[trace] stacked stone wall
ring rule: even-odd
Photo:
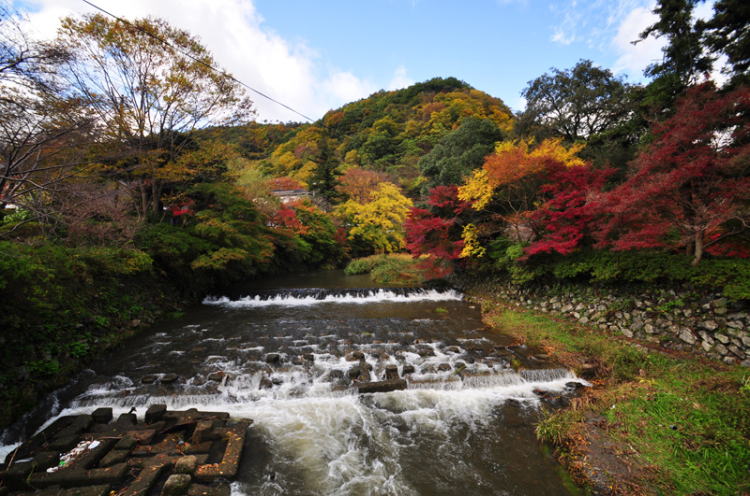
[[[680,289],[597,286],[580,284],[521,286],[501,282],[490,285],[487,289],[504,300],[539,311],[564,315],[583,324],[649,342],[657,343],[666,348],[693,351],[730,364],[739,364],[750,367],[750,315],[747,302],[730,301],[720,295],[688,289]]]

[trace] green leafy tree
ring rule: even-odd
[[[504,134],[493,121],[471,117],[464,120],[463,124],[455,130],[447,134],[437,143],[433,149],[420,160],[419,165],[423,175],[429,178],[426,187],[439,185],[460,184],[473,170],[482,166],[484,157],[492,152],[495,142],[502,140]]]
[[[698,29],[702,32],[706,45],[715,52],[723,54],[727,57],[728,66],[725,70],[731,77],[735,85],[750,83],[750,3],[744,0],[718,0],[714,5],[714,15],[710,20],[697,22]]]
[[[611,129],[628,117],[631,108],[627,97],[629,85],[613,75],[611,71],[597,67],[589,60],[581,60],[573,68],[563,71],[555,69],[529,82],[527,87],[521,92],[527,101],[527,106],[518,124],[521,134],[527,135],[536,128],[546,130],[554,136],[560,136],[570,142],[587,139]]]
[[[694,9],[700,0],[658,0],[653,12],[659,19],[641,33],[639,42],[651,36],[666,39],[666,44],[662,49],[662,60],[649,65],[644,73],[656,79],[649,85],[646,97],[649,104],[656,107],[657,111],[663,109],[671,109],[676,98],[691,84],[697,82],[698,78],[711,70],[715,57],[704,49],[701,33],[693,16]]]

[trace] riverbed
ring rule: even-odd
[[[101,406],[114,406],[116,414],[133,410],[141,416],[150,405],[164,403],[171,409],[194,408],[229,412],[233,417],[253,419],[239,479],[232,484],[233,495],[394,495],[569,495],[559,467],[535,438],[533,426],[543,405],[538,392],[567,393],[573,383],[586,384],[571,372],[531,355],[504,335],[484,329],[479,309],[464,301],[462,294],[452,289],[375,288],[367,276],[345,276],[340,270],[322,273],[276,278],[237,287],[207,298],[180,318],[154,326],[83,372],[66,388],[52,395],[36,412],[2,436],[7,448],[23,436],[62,415],[90,412]],[[408,381],[406,390],[360,395],[355,386],[359,381],[381,381],[389,365]]]

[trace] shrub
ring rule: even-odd
[[[691,258],[684,255],[667,253],[659,251],[628,251],[614,252],[603,250],[583,250],[567,256],[557,255],[538,256],[526,262],[514,259],[511,252],[516,249],[509,242],[500,240],[493,242],[494,249],[487,251],[493,262],[493,269],[507,272],[515,283],[522,284],[545,277],[560,280],[584,280],[594,282],[635,282],[650,283],[658,281],[685,284],[720,290],[726,297],[737,300],[750,299],[750,259],[729,259],[715,258],[705,259],[697,266],[691,265]]]
[[[369,273],[373,281],[380,284],[417,285],[423,283],[425,279],[424,272],[420,267],[419,260],[405,254],[392,254],[388,255],[375,255],[356,259],[350,262],[345,269],[345,273],[349,275],[355,275]]]

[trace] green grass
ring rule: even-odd
[[[483,301],[490,323],[504,332],[514,335],[531,346],[543,348],[574,369],[592,363],[596,364],[600,380],[598,386],[572,408],[548,415],[536,428],[540,438],[562,447],[585,434],[584,412],[606,418],[605,432],[615,441],[634,450],[643,466],[653,469],[646,484],[658,494],[681,495],[700,494],[737,495],[750,490],[750,371],[741,367],[732,367],[684,356],[675,356],[639,348],[614,336],[548,316],[536,314],[501,305],[496,302]]]
[[[355,259],[350,262],[345,269],[345,274],[352,275],[369,273],[371,278],[375,283],[391,285],[418,285],[424,283],[424,276],[422,271],[418,266],[418,260],[407,254],[389,254],[385,255],[376,255]]]

